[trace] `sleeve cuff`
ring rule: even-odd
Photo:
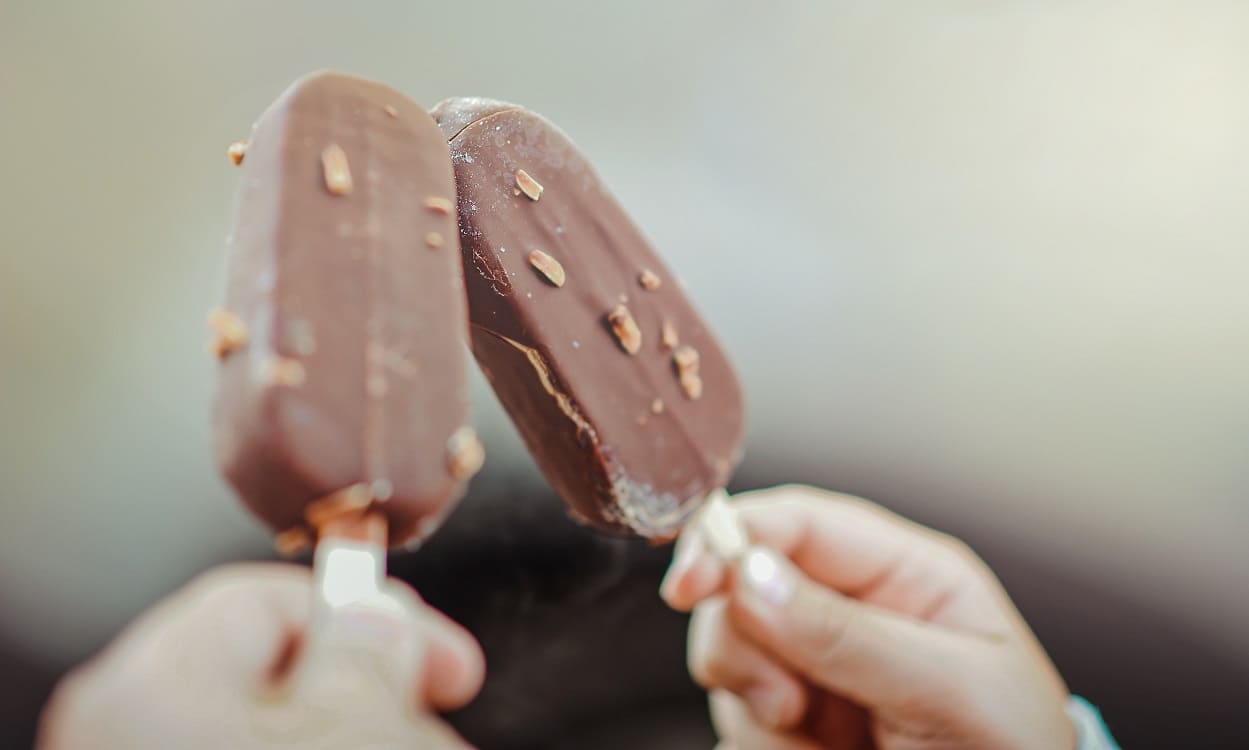
[[[1065,710],[1076,728],[1077,736],[1076,750],[1122,750],[1110,734],[1098,710],[1081,697],[1072,695]]]

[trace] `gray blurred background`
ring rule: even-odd
[[[138,611],[215,562],[270,555],[267,536],[215,474],[207,428],[214,367],[205,353],[205,312],[219,301],[236,177],[224,150],[297,75],[325,66],[386,80],[428,106],[449,95],[480,95],[519,101],[552,118],[576,139],[689,287],[735,356],[749,397],[751,432],[740,486],[803,480],[858,493],[966,538],[995,565],[1069,678],[1137,748],[1191,736],[1207,747],[1249,742],[1241,704],[1249,695],[1249,503],[1249,2],[717,2],[543,3],[46,1],[2,0],[0,13],[0,499],[0,736],[21,744],[55,675],[96,650]],[[490,460],[447,532],[501,565],[550,536],[574,566],[592,557],[608,576],[596,601],[621,601],[611,587],[636,578],[649,608],[665,552],[595,539],[568,525],[487,388],[476,380],[477,417]],[[445,594],[445,605],[482,635],[524,627],[539,598],[558,614],[563,588],[470,611],[467,594]],[[396,563],[431,588],[458,575],[452,551]],[[490,748],[491,697],[507,702],[505,688],[489,688],[464,730]],[[671,620],[656,651],[680,674],[680,621]],[[527,645],[578,642],[546,625],[532,629]],[[493,670],[518,648],[488,641]],[[628,641],[630,623],[616,621],[609,640]],[[500,667],[524,691],[524,669]]]

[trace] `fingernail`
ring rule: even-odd
[[[794,583],[788,570],[773,551],[760,548],[751,548],[742,561],[742,578],[748,595],[767,606],[780,607],[786,604],[794,593]]]
[[[673,560],[661,584],[660,591],[661,597],[667,601],[671,600],[679,581],[693,566],[700,552],[700,545],[694,540],[683,536],[676,546]]]

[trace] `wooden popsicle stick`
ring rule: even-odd
[[[318,538],[314,560],[314,572],[319,596],[323,604],[334,610],[369,600],[379,595],[386,575],[387,529],[387,518],[377,511],[363,514],[343,514],[326,519],[318,528]]]
[[[703,538],[708,548],[717,558],[726,563],[734,563],[744,555],[750,542],[744,526],[729,503],[727,494],[722,488],[711,493],[704,502],[698,521]]]

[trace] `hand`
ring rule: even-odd
[[[45,750],[141,748],[230,748],[252,750],[281,747],[464,748],[468,745],[431,712],[461,707],[478,692],[484,676],[484,658],[468,631],[422,603],[409,587],[387,580],[386,598],[396,603],[392,610],[360,622],[378,635],[362,652],[357,642],[351,649],[324,648],[308,627],[314,589],[310,570],[290,565],[256,564],[224,567],[204,575],[142,616],[98,657],[69,676],[57,689],[44,716],[40,747]]]
[[[866,501],[797,485],[744,494],[732,502],[754,545],[738,564],[728,567],[705,550],[697,522],[685,530],[660,593],[674,609],[693,612],[689,637],[689,667],[695,679],[710,691],[714,722],[726,748],[871,748],[919,750],[929,748],[1074,748],[1075,731],[1064,710],[1070,695],[1059,674],[991,571],[961,542],[898,517]]]

